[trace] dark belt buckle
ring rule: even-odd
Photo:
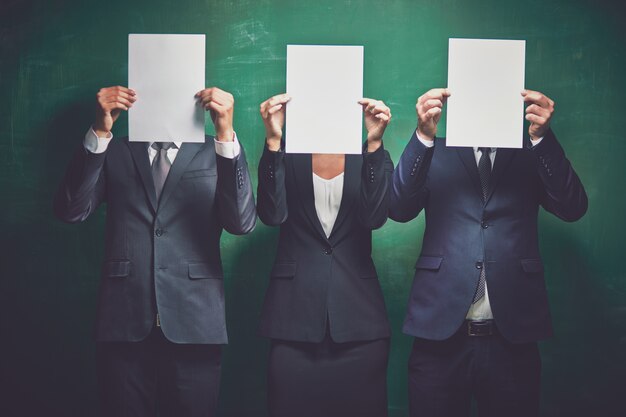
[[[494,334],[494,330],[493,321],[489,320],[483,320],[481,321],[468,321],[467,324],[468,336],[489,336]]]

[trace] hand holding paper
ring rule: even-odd
[[[525,90],[521,93],[524,98],[524,102],[531,103],[526,109],[526,120],[530,121],[529,134],[532,140],[537,140],[545,135],[549,129],[550,121],[554,111],[555,102],[540,92],[529,90]]]
[[[234,141],[233,121],[234,103],[234,98],[231,94],[216,87],[212,87],[203,90],[196,93],[195,97],[199,99],[200,104],[205,108],[203,109],[210,111],[211,117],[215,127],[216,132],[216,136],[219,141]]]
[[[281,145],[282,131],[285,121],[285,111],[287,102],[292,98],[286,94],[281,94],[272,97],[260,104],[260,113],[264,123],[266,132],[266,143],[269,150],[274,151],[278,151]]]
[[[363,98],[358,103],[362,105],[365,119],[365,126],[368,133],[367,139],[368,145],[368,152],[375,152],[381,145],[382,138],[385,130],[392,117],[389,107],[386,106],[384,102],[375,99]]]
[[[97,94],[96,114],[94,123],[92,127],[98,137],[106,137],[110,132],[115,122],[118,118],[122,110],[127,111],[137,99],[134,91],[125,87],[119,86],[101,88]]]
[[[437,88],[430,90],[418,98],[416,105],[416,110],[418,121],[418,128],[417,128],[420,138],[431,141],[434,140],[437,130],[437,125],[441,117],[443,105],[446,103],[447,99],[451,95],[449,90],[444,88]]]

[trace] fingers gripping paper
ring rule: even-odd
[[[363,96],[363,46],[339,46],[287,45],[287,92],[292,98],[287,107],[286,114],[286,153],[317,153],[360,154],[362,150],[362,109],[358,102]]]
[[[204,142],[204,133],[205,113],[194,97],[196,93],[204,88],[205,80],[205,35],[129,34],[129,59],[128,82],[130,88],[137,92],[137,100],[129,111],[129,140],[143,142],[155,141],[162,142],[180,141],[185,142]]]
[[[451,94],[447,102],[446,142],[448,146],[496,147],[505,148],[521,148],[523,140],[524,104],[520,93],[524,87],[525,41],[511,40],[449,39],[448,88]]]

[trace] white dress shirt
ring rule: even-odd
[[[324,179],[313,173],[313,186],[315,205],[317,215],[327,238],[330,236],[339,211],[343,192],[344,178],[344,172],[330,179]]]
[[[471,304],[466,319],[473,320],[484,320],[493,319],[493,314],[490,305],[487,282],[488,280],[488,276],[486,276],[485,289],[485,295],[475,303]],[[416,130],[416,136],[424,146],[429,147],[434,146],[434,141],[422,140]],[[492,170],[494,166],[497,148],[491,148],[490,157]],[[473,148],[476,163],[478,167],[481,153],[478,147]],[[536,140],[531,139],[531,143],[534,147],[539,144],[543,138],[543,137]]]
[[[92,153],[97,154],[105,152],[113,136],[110,131],[107,137],[98,137],[91,127],[86,133],[83,144],[86,150]],[[216,139],[214,140],[216,153],[224,158],[233,159],[239,155],[240,151],[240,145],[235,133],[234,141],[230,142],[219,141]],[[175,147],[170,147],[167,151],[167,157],[172,164],[182,144],[183,143],[174,141]],[[155,142],[150,142],[148,145],[148,154],[151,165],[156,155],[157,151],[150,146]]]

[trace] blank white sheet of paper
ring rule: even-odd
[[[286,153],[362,154],[362,107],[357,103],[363,96],[363,46],[287,45],[287,70],[286,91],[293,99],[287,104],[286,117]]]
[[[199,91],[205,88],[205,35],[161,34],[129,34],[128,86],[136,92],[137,100],[129,110],[129,140],[140,142],[170,142],[174,141],[191,142],[204,142],[205,134],[205,112],[194,96]]]
[[[525,63],[525,40],[516,40],[449,39],[448,88],[451,94],[447,102],[446,146],[521,148],[523,141],[524,103],[520,92],[524,89]]]

